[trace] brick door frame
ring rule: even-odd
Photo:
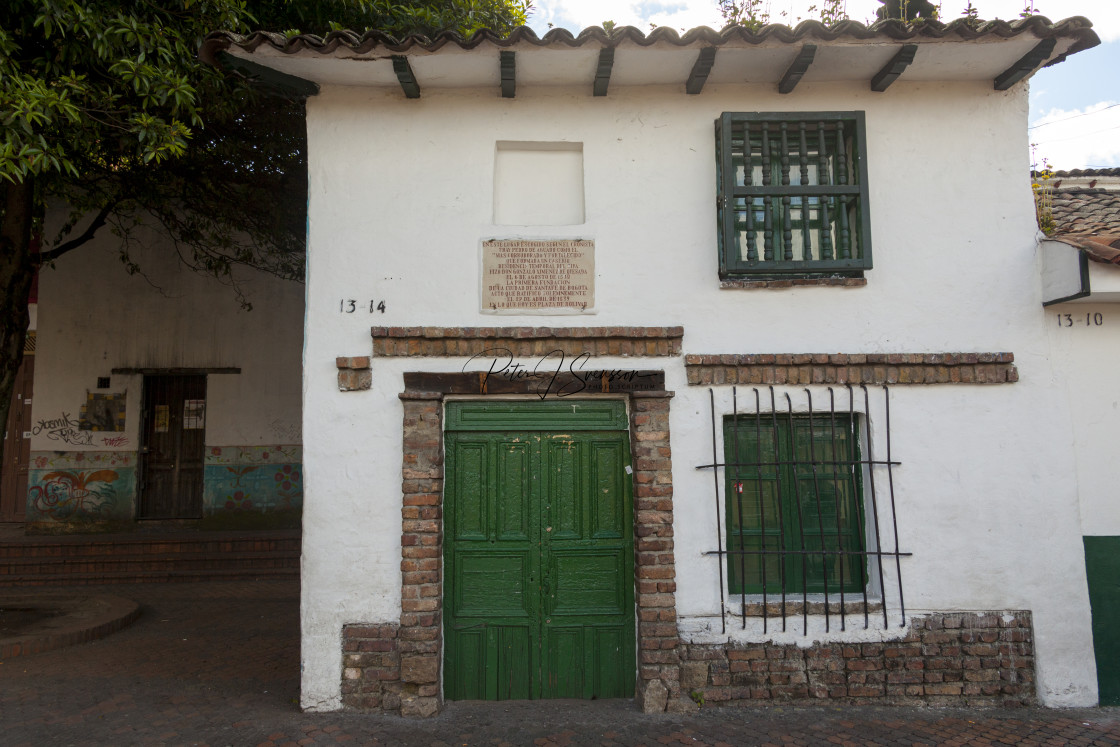
[[[477,387],[477,375],[420,374],[405,377],[428,384],[440,381],[437,391],[407,388],[399,396],[403,406],[401,613],[396,645],[399,651],[400,708],[402,715],[423,716],[437,713],[442,704],[443,616],[443,422],[445,398],[459,391],[463,376]],[[675,598],[676,589],[673,526],[673,495],[669,416],[672,393],[662,389],[627,393],[634,489],[634,559],[637,651],[636,696],[644,711],[655,712],[689,700],[681,695],[679,645]],[[537,382],[526,382],[525,396],[538,397],[529,388]]]

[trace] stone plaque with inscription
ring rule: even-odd
[[[543,240],[503,239],[482,241],[481,310],[492,312],[526,311],[530,312],[579,313],[594,309],[594,240]]]

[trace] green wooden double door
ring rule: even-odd
[[[536,401],[448,402],[446,415],[444,692],[447,699],[507,699],[632,697],[635,678],[635,649],[632,498],[627,420],[623,401],[576,401]]]

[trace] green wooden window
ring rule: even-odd
[[[808,112],[804,113],[725,113],[715,122],[718,182],[717,203],[721,277],[855,276],[872,267],[867,180],[864,112]]]
[[[862,592],[867,580],[865,555],[859,554],[865,549],[858,422],[851,414],[820,415],[744,415],[724,418],[728,589],[737,593],[811,593]]]

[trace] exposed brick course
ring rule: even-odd
[[[1015,706],[1032,704],[1035,700],[1033,634],[1030,611],[931,614],[913,619],[906,636],[902,640],[872,643],[815,643],[809,647],[764,643],[680,644],[682,688],[711,703],[736,703],[786,701],[817,702],[824,700],[852,703]]]
[[[997,384],[1018,382],[1019,377],[1012,352],[991,353],[932,353],[846,354],[806,353],[794,354],[690,354],[685,356],[687,380],[690,385],[849,384],[905,385],[910,384]]]
[[[540,356],[559,350],[568,355],[590,354],[629,357],[660,357],[680,355],[683,327],[615,327],[375,327],[371,329],[374,355],[384,357],[441,357],[472,356],[500,347],[515,356]]]

